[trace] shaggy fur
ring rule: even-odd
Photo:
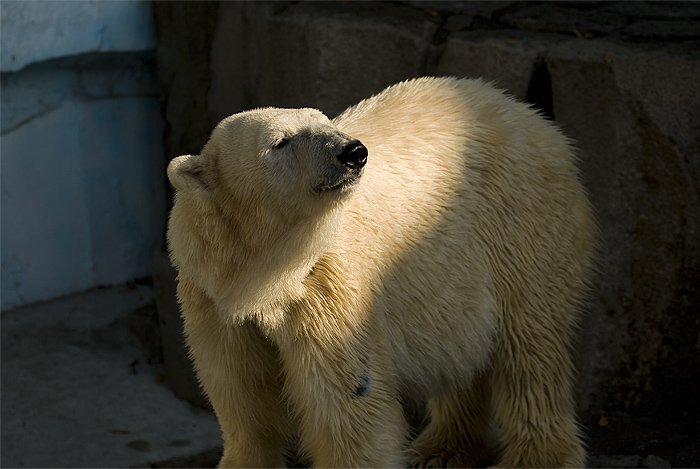
[[[177,192],[168,232],[171,257],[179,272],[178,290],[188,342],[198,375],[220,421],[224,439],[222,467],[282,466],[284,444],[298,434],[301,447],[318,467],[352,466],[369,467],[443,465],[464,467],[479,464],[496,449],[500,467],[581,467],[584,457],[572,401],[572,363],[569,351],[579,307],[586,290],[596,232],[589,202],[579,182],[572,147],[555,126],[530,109],[477,80],[423,78],[399,83],[349,109],[332,121],[316,110],[258,109],[230,116],[219,124],[201,153],[173,159],[167,173]],[[428,400],[431,421],[409,448],[399,396],[401,392]],[[365,168],[343,165],[339,155],[358,138],[369,151]]]

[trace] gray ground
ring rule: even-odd
[[[128,284],[124,286],[98,289],[2,314],[2,440],[0,466],[5,467],[214,467],[220,456],[221,439],[215,417],[208,411],[194,407],[177,398],[163,382],[154,318],[153,293],[149,285]],[[698,420],[689,415],[680,418],[642,417],[611,411],[602,420],[600,412],[581,416],[589,435],[590,467],[700,467],[700,445]]]
[[[156,462],[199,454],[220,447],[221,439],[216,419],[210,412],[193,407],[177,398],[162,382],[161,370],[152,353],[131,331],[143,332],[151,323],[153,292],[149,286],[130,285],[122,287],[97,289],[85,293],[15,310],[2,314],[2,439],[0,464],[4,467],[147,467]]]

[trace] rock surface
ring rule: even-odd
[[[700,356],[697,352],[698,336],[697,302],[700,267],[700,141],[698,135],[700,92],[694,84],[700,74],[700,55],[681,48],[664,49],[656,46],[622,45],[604,41],[577,41],[551,49],[546,59],[551,77],[555,117],[580,146],[586,183],[590,191],[604,235],[599,292],[594,302],[587,338],[597,353],[588,357],[591,364],[589,387],[595,389],[590,406],[603,405],[630,409],[643,404],[646,396],[656,395],[670,406],[677,406],[679,396],[689,407],[683,411],[699,412],[692,396],[700,392]]]

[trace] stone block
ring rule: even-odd
[[[586,466],[590,468],[636,468],[641,466],[642,458],[638,455],[604,455],[602,456],[596,456],[589,459]],[[640,467],[646,467],[645,465]]]
[[[500,21],[504,24],[526,30],[567,34],[572,35],[591,34],[596,36],[609,34],[626,26],[627,22],[625,17],[622,13],[613,10],[593,9],[581,3],[577,4],[572,2],[571,6],[566,6],[553,2],[542,2],[537,4],[526,4],[522,7],[506,13],[500,17]]]
[[[443,53],[438,63],[435,74],[441,76],[454,76],[483,79],[494,83],[497,87],[522,100],[530,98],[531,102],[549,107],[551,104],[537,102],[543,99],[534,96],[536,87],[541,86],[549,87],[545,77],[537,76],[543,70],[540,66],[547,50],[562,39],[554,35],[505,31],[470,31],[454,33],[448,39]],[[546,83],[534,83],[541,78],[545,78]],[[548,88],[544,94],[549,94]]]
[[[162,250],[162,233],[165,221],[162,165],[160,141],[161,129],[157,98],[141,97],[79,101],[69,95],[53,109],[29,109],[31,118],[2,134],[2,309],[6,310],[21,305],[49,299],[101,285],[115,284],[150,275],[150,258],[153,252]],[[14,88],[4,87],[3,94],[13,92]]]
[[[653,455],[648,455],[643,461],[644,467],[649,468],[670,468],[672,467],[671,463],[660,457]]]
[[[5,134],[28,122],[32,119],[59,107],[65,101],[71,98],[78,85],[78,75],[70,70],[60,69],[44,66],[32,66],[18,73],[2,73],[2,92],[0,96],[2,111],[0,118],[0,133]]]
[[[700,40],[700,20],[678,21],[673,22],[654,20],[644,20],[635,23],[625,28],[622,32],[623,37],[627,40],[638,41],[696,41]]]
[[[554,116],[582,150],[582,166],[604,236],[597,292],[592,313],[584,327],[584,344],[588,351],[582,361],[590,400],[582,397],[583,407],[641,408],[668,420],[699,411],[696,397],[700,391],[700,356],[697,352],[698,337],[696,308],[700,298],[700,190],[700,91],[697,82],[700,71],[700,55],[695,47],[678,45],[666,47],[580,40],[565,43],[552,49],[545,59],[551,76]]]
[[[472,1],[455,1],[451,0],[447,1],[433,0],[411,0],[406,2],[410,6],[421,9],[443,12],[450,14],[464,14],[473,17],[481,17],[487,19],[491,19],[494,14],[511,6],[517,2],[509,1]]]
[[[149,52],[88,54],[32,64],[17,72],[3,72],[1,101],[2,109],[0,131],[4,134],[41,115],[59,107],[63,102],[74,99],[81,101],[122,98],[135,96],[157,98],[159,93],[154,50]]]
[[[670,26],[677,21],[700,20],[700,6],[695,2],[680,1],[668,2],[642,1],[640,2],[602,2],[598,5],[602,11],[611,11],[621,14],[627,19],[628,23],[634,23],[640,20],[662,20],[669,21]]]
[[[262,54],[263,40],[271,17],[276,11],[286,9],[286,3],[266,2],[222,2],[219,8],[216,35],[212,39],[209,68],[212,72],[211,83],[207,93],[207,119],[214,124],[234,113],[260,106],[259,83],[269,78],[261,76],[262,63],[266,60],[278,61],[282,51],[272,57],[267,57]],[[293,42],[295,38],[287,38],[288,42]]]
[[[90,277],[90,252],[84,247],[89,245],[89,215],[82,199],[80,159],[75,156],[79,145],[77,132],[61,132],[66,127],[77,130],[80,126],[80,112],[76,103],[69,103],[2,136],[2,210],[1,214],[2,270],[2,310],[89,288],[92,284]],[[36,158],[28,158],[27,155],[68,155],[63,158],[47,158],[39,164]]]
[[[393,83],[424,74],[432,37],[438,26],[434,19],[410,8],[381,4],[302,3],[290,6],[238,6],[224,3],[212,60],[213,81],[209,99],[211,114],[219,118],[241,110],[240,106],[317,107],[332,118],[347,107]],[[243,73],[253,73],[253,87],[247,91],[252,100],[241,99],[224,109],[217,109],[217,103],[226,103],[226,94],[231,92],[230,83]],[[251,34],[243,37],[235,35],[234,30],[240,23],[239,9],[244,10]]]
[[[209,404],[201,389],[193,367],[185,341],[179,305],[176,298],[177,273],[170,263],[167,253],[155,254],[152,260],[152,267],[158,319],[162,344],[162,351],[165,375],[164,380],[177,396],[199,407],[209,407]]]
[[[157,39],[158,63],[158,75],[161,94],[162,110],[165,126],[163,139],[164,153],[167,161],[178,155],[199,152],[216,123],[207,118],[207,92],[211,84],[210,57],[211,45],[218,18],[219,2],[153,2],[152,6]]]
[[[29,64],[59,57],[63,57],[91,52],[126,51],[141,51],[153,49],[155,45],[155,38],[151,18],[151,1],[110,2],[89,0],[87,1],[35,1],[29,2],[13,1],[1,2],[0,7],[2,21],[1,34],[2,49],[1,62],[2,71],[17,71]]]

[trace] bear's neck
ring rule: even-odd
[[[331,245],[340,220],[341,210],[337,208],[312,218],[294,221],[267,221],[264,225],[258,220],[244,219],[240,217],[211,217],[203,223],[198,234],[203,246],[212,245],[218,247],[206,254],[212,264],[207,277],[211,286],[210,294],[227,318],[234,321],[255,320],[264,330],[274,330],[285,320],[286,306],[306,296],[304,280],[320,257],[326,253]]]

